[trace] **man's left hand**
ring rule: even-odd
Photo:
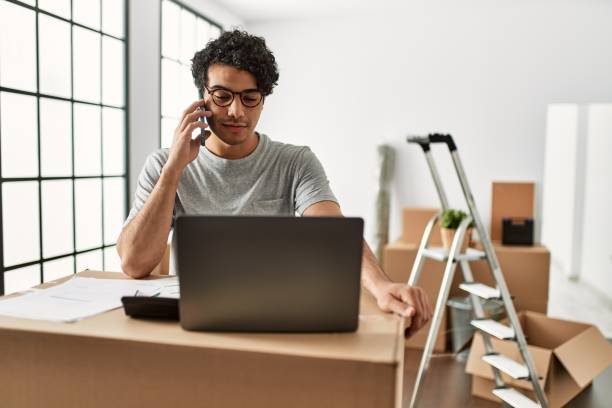
[[[411,325],[409,329],[409,333],[413,334],[425,325],[432,318],[432,310],[426,293],[420,288],[399,283],[387,282],[379,289],[375,295],[378,305],[383,311],[395,313],[401,316],[407,317],[411,317],[412,321]]]

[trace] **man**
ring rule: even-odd
[[[322,166],[310,149],[272,141],[265,135],[254,132],[263,108],[265,97],[271,94],[279,76],[274,56],[267,48],[264,39],[236,30],[223,33],[196,54],[192,61],[192,72],[195,84],[205,97],[193,103],[183,113],[170,149],[161,149],[149,156],[139,178],[133,206],[116,244],[124,272],[134,278],[146,277],[162,258],[174,216],[185,213],[294,215],[309,216],[342,216],[339,204],[331,190]],[[369,247],[363,242],[362,283],[376,298],[378,305],[385,311],[413,317],[411,332],[415,332],[431,318],[431,308],[422,289],[391,282],[378,265]],[[201,147],[201,134],[192,140],[192,131],[207,128],[205,147]],[[198,120],[206,116],[208,124]]]

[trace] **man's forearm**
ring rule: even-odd
[[[366,241],[364,239],[363,244],[362,267],[362,285],[367,289],[375,296],[377,296],[378,292],[387,284],[391,282],[389,278],[380,267],[376,258]]]
[[[163,256],[167,242],[169,230],[171,224],[176,192],[181,172],[165,166],[162,170],[160,177],[149,197],[143,207],[132,221],[122,231],[117,242],[117,248],[121,261],[123,272],[135,278],[147,277]]]

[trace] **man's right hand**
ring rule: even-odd
[[[183,113],[182,117],[175,131],[173,141],[166,166],[180,172],[199,155],[202,135],[198,135],[195,139],[192,139],[192,133],[195,129],[208,127],[208,124],[197,120],[201,117],[208,117],[212,116],[212,112],[199,108],[204,106],[205,100],[201,99],[191,104]]]

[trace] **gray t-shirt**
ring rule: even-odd
[[[322,165],[311,150],[304,146],[296,146],[273,141],[261,133],[259,143],[250,155],[241,159],[231,160],[218,157],[205,148],[201,148],[198,157],[185,167],[179,182],[173,212],[175,216],[182,214],[233,215],[281,215],[286,216],[301,215],[310,205],[323,201],[338,201],[331,190]],[[160,176],[162,168],[169,156],[169,149],[160,149],[149,155],[139,177],[132,208],[123,226],[132,220],[144,205]]]

